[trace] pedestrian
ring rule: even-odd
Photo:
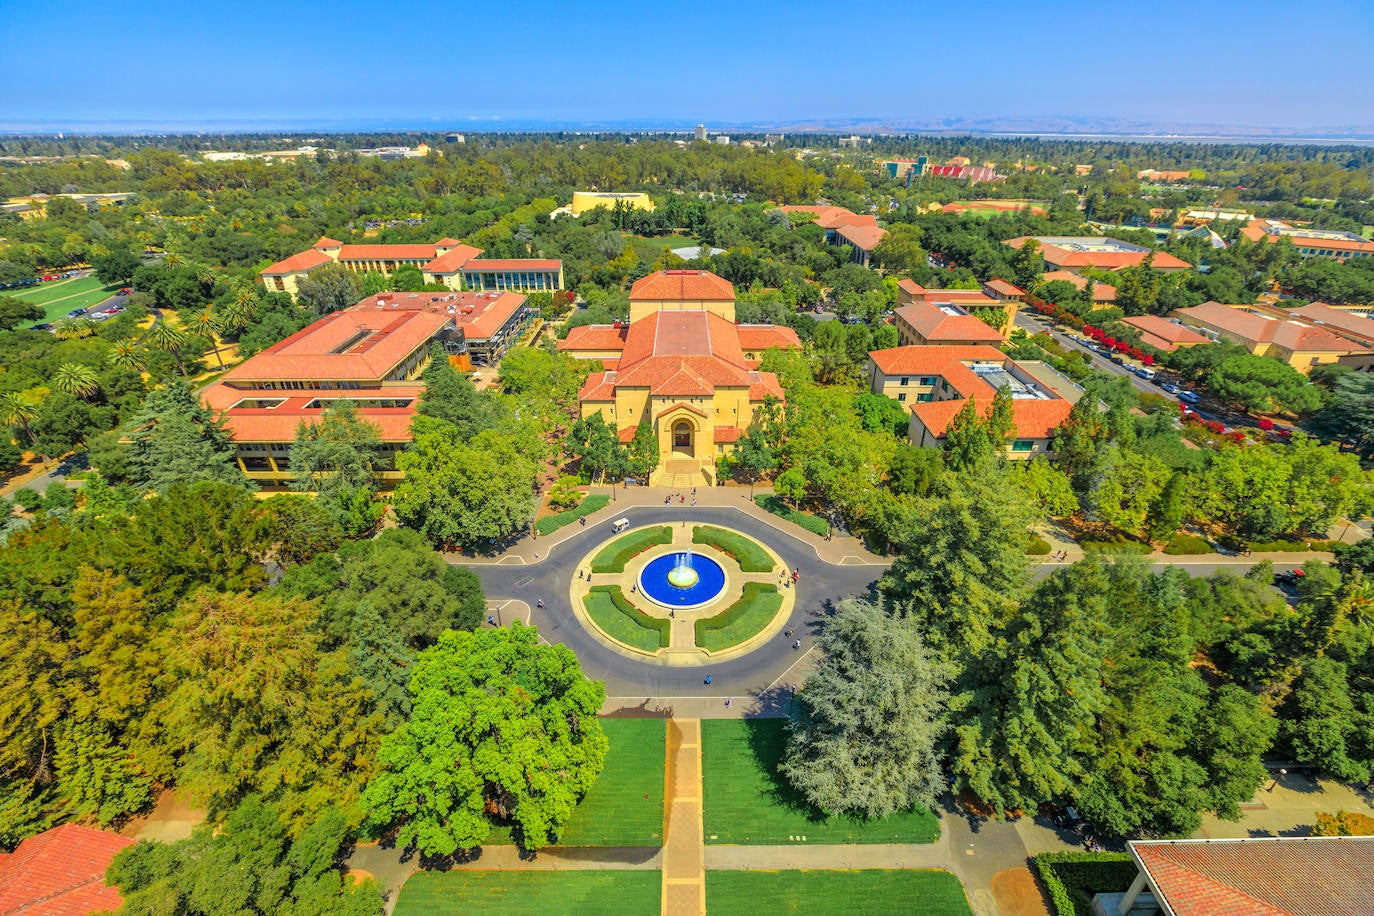
[[[693,496],[691,502],[692,507],[695,507],[697,503],[697,500],[695,496]]]
[[[534,553],[534,559],[538,560],[540,558],[540,554],[536,551]]]
[[[801,647],[801,639],[796,639],[793,643],[794,650],[799,650]]]
[[[582,527],[586,527],[586,518],[584,514],[579,517],[579,523]]]
[[[785,638],[791,638],[793,629],[789,627],[785,629]]]
[[[709,674],[705,676],[704,683],[709,686],[713,680],[713,675]]]
[[[727,708],[731,706],[732,701],[733,697],[727,697],[726,702],[725,700],[725,705]]]
[[[637,583],[632,583],[631,588],[631,593],[634,594],[637,592]]]
[[[671,496],[665,496],[665,505],[669,505],[671,500]]]
[[[538,598],[536,604],[537,608],[543,609],[544,605],[542,598]]]
[[[489,615],[487,621],[489,625],[495,625],[495,620],[494,615]]]
[[[692,495],[695,496],[696,494],[696,489],[694,486],[692,490]]]
[[[670,618],[675,618],[675,609],[670,609]]]

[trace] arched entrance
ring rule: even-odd
[[[693,442],[693,425],[685,419],[676,421],[672,426],[673,449],[674,454],[679,454],[690,456],[694,455]]]

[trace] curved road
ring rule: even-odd
[[[747,656],[700,666],[670,666],[647,663],[611,650],[579,624],[568,604],[568,586],[579,562],[588,552],[612,536],[608,523],[590,524],[557,543],[535,563],[465,563],[480,577],[490,605],[513,599],[528,604],[530,618],[547,641],[565,644],[575,652],[587,677],[604,680],[608,697],[748,696],[761,694],[776,683],[801,683],[803,674],[785,675],[813,648],[818,619],[829,604],[841,598],[867,592],[886,567],[875,565],[836,566],[820,561],[811,545],[742,511],[723,507],[635,506],[622,511],[633,527],[654,524],[710,524],[730,528],[769,544],[790,568],[801,570],[794,609],[788,624],[804,642],[801,652],[791,648],[791,640],[780,635]],[[714,682],[708,687],[702,682],[709,673]],[[546,607],[534,607],[541,597]]]

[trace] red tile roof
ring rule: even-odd
[[[714,430],[714,441],[717,443],[733,443],[738,441],[742,434],[738,426],[717,426]]]
[[[342,246],[344,243],[326,236],[322,236],[312,247],[316,249],[338,247]]]
[[[1042,278],[1044,282],[1059,281],[1071,283],[1080,291],[1087,287],[1089,279],[1080,275],[1064,270],[1055,270],[1044,273]],[[1117,289],[1114,285],[1098,281],[1092,281],[1094,285],[1092,296],[1094,302],[1111,302],[1115,300],[1117,293]]]
[[[1275,243],[1281,238],[1288,238],[1297,248],[1316,248],[1329,250],[1335,252],[1365,252],[1374,254],[1374,241],[1349,239],[1315,237],[1303,235],[1301,227],[1294,227],[1280,220],[1266,220],[1253,222],[1240,230],[1241,234],[1251,241],[1267,240]],[[1276,231],[1272,232],[1266,231],[1266,227],[1271,227],[1276,230],[1288,230],[1283,232]]]
[[[837,228],[837,235],[855,247],[866,252],[871,252],[882,240],[887,234],[887,230],[874,226],[842,226]]]
[[[807,213],[815,215],[815,224],[825,229],[836,229],[847,226],[867,226],[876,228],[877,222],[874,216],[857,214],[843,207],[827,205],[789,205],[778,208],[785,213]]]
[[[308,271],[314,268],[331,262],[331,258],[319,251],[312,249],[291,256],[276,263],[261,271],[261,275],[266,276],[283,275]]]
[[[913,303],[926,302],[950,302],[966,307],[978,307],[982,306],[1004,308],[1005,302],[988,296],[982,289],[928,289],[909,279],[898,281],[899,290],[908,295]]]
[[[1374,343],[1374,320],[1352,312],[1332,307],[1323,303],[1316,302],[1290,311],[1292,315],[1301,317],[1315,324],[1326,326],[1351,339],[1365,343]]]
[[[450,274],[458,272],[461,268],[482,253],[482,249],[467,245],[456,243],[451,249],[443,254],[439,255],[425,265],[423,270],[433,274]]]
[[[934,346],[912,345],[872,351],[867,355],[884,375],[945,375],[957,366],[966,373],[961,364],[966,361],[978,361],[1004,363],[1008,361],[1007,355],[995,347],[983,345],[961,346]],[[955,384],[957,390],[968,391]]]
[[[968,314],[951,314],[935,303],[922,302],[898,308],[895,313],[899,323],[905,323],[927,342],[956,341],[976,341],[999,342],[1003,339],[1002,334],[978,318]]]
[[[1024,296],[1026,291],[1015,285],[1000,278],[995,278],[984,284],[987,288],[997,293],[1007,296]]]
[[[463,244],[459,241],[450,237],[446,237],[435,243],[435,247],[454,247]]]
[[[25,913],[34,916],[83,916],[91,912],[117,909],[123,903],[119,891],[105,884],[105,872],[117,853],[136,841],[116,834],[68,823],[23,840],[12,854],[0,857],[0,914]]]
[[[629,294],[630,300],[667,301],[732,301],[736,298],[733,286],[726,280],[708,271],[702,270],[664,270],[647,275],[634,283]]]
[[[1194,266],[1166,252],[1152,251],[1075,251],[1054,245],[1054,237],[1036,239],[1040,244],[1040,250],[1046,263],[1058,268],[1081,267],[1094,267],[1108,270],[1140,265],[1152,254],[1151,266],[1155,269],[1190,269]],[[1006,240],[1004,244],[1019,250],[1031,237],[1027,236]]]
[[[737,325],[737,331],[741,349],[753,352],[766,350],[773,347],[785,349],[801,349],[801,343],[795,331],[789,327],[778,325]]]
[[[354,400],[358,417],[376,425],[383,442],[411,442],[410,425],[424,391],[423,385],[397,385],[349,390],[329,389],[279,391],[257,388],[235,388],[221,381],[202,393],[202,399],[206,406],[219,412],[232,439],[238,442],[288,443],[294,441],[300,423],[311,426],[323,416],[324,406],[307,408],[314,400],[331,401]],[[375,398],[412,399],[408,407],[370,407],[366,402]],[[283,400],[277,407],[235,407],[244,400]]]
[[[422,260],[428,262],[435,258],[435,246],[431,244],[346,244],[341,247],[338,257],[338,261],[363,260]]]
[[[1055,429],[1065,421],[1073,405],[1067,400],[1054,399],[1050,400],[1013,400],[1013,418],[1017,438],[1044,439],[1051,437]],[[965,399],[916,403],[912,408],[912,412],[935,437],[942,437],[948,425],[964,406]],[[992,398],[991,394],[977,399],[976,406],[980,417],[986,419],[991,410]]]
[[[1211,343],[1212,339],[1191,329],[1158,316],[1150,315],[1123,317],[1122,322],[1139,330],[1145,343],[1158,349],[1168,352],[1176,350],[1179,344],[1202,344]]]
[[[577,351],[590,351],[619,350],[623,349],[628,331],[628,324],[617,327],[610,325],[585,325],[571,329],[567,337],[558,343],[558,350]]]
[[[1374,837],[1286,837],[1228,840],[1170,841],[1132,841],[1129,846],[1134,859],[1174,916],[1339,916],[1374,913]]]
[[[544,270],[560,270],[563,262],[558,259],[483,259],[470,261],[465,265],[464,270],[473,272],[484,271],[521,271]]]
[[[1291,351],[1325,352],[1347,354],[1369,352],[1369,348],[1325,329],[1302,321],[1284,320],[1250,311],[1243,306],[1235,306],[1208,301],[1202,305],[1174,310],[1173,314],[1183,319],[1224,332],[1244,341],[1253,348],[1257,344],[1270,343]]]

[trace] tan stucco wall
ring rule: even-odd
[[[721,316],[732,322],[735,322],[735,304],[733,300],[725,301],[687,300],[632,300],[631,299],[629,321],[633,323],[655,312],[664,311],[707,311]]]

